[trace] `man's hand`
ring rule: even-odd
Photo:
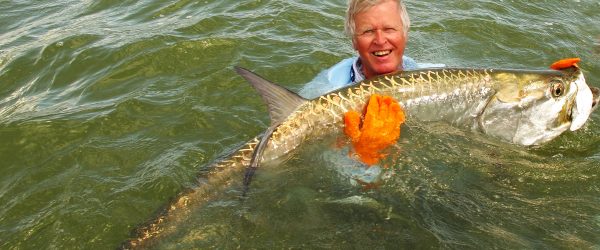
[[[370,98],[361,127],[361,114],[354,111],[350,111],[346,113],[344,118],[345,126],[344,132],[351,138],[354,149],[364,164],[372,165],[377,163],[384,156],[381,151],[396,142],[400,135],[400,126],[405,120],[404,112],[398,103],[391,96],[380,96],[374,93]]]

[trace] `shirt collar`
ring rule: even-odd
[[[354,61],[351,68],[350,76],[351,82],[359,82],[365,80],[366,78],[363,73],[363,66],[361,62],[360,57],[357,57]],[[403,55],[403,65],[406,65],[405,57]],[[402,67],[399,67],[399,70],[402,70]]]
[[[362,64],[359,56],[354,62],[352,65],[350,75],[351,73],[351,82],[359,82],[365,80],[365,76],[363,74],[362,68]]]

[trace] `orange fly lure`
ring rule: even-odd
[[[361,119],[362,115],[355,111],[346,112],[344,118],[345,125],[344,132],[351,139],[354,150],[362,162],[368,165],[372,165],[378,163],[381,158],[386,156],[381,152],[391,145],[395,144],[400,135],[400,126],[405,120],[405,113],[396,100],[389,96],[381,96],[374,93],[370,98],[364,115],[364,119]]]
[[[576,64],[580,62],[580,58],[566,58],[568,59],[563,59],[556,62],[551,65],[550,68],[556,70],[560,70],[564,69],[569,68],[576,65]]]

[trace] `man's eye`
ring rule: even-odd
[[[396,32],[396,29],[394,28],[385,28],[385,30],[384,31],[388,33]]]
[[[371,29],[370,30],[366,30],[362,33],[366,35],[367,35],[375,33],[373,32],[375,31]]]

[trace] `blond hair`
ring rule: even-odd
[[[381,3],[388,1],[395,1],[398,5],[398,11],[400,15],[403,26],[404,35],[407,36],[410,25],[410,19],[408,13],[404,4],[402,0],[348,0],[348,8],[346,14],[345,27],[345,31],[348,36],[353,37],[355,36],[355,23],[354,19],[357,14]]]

